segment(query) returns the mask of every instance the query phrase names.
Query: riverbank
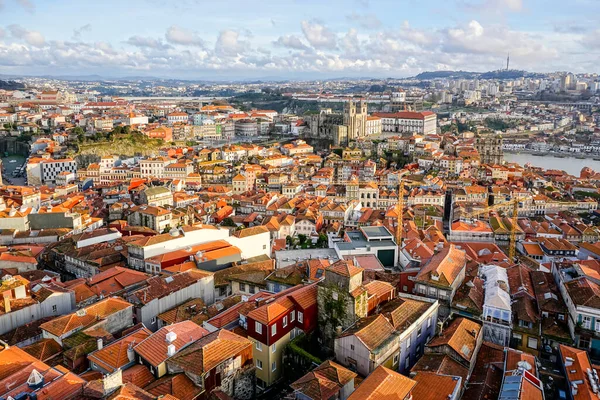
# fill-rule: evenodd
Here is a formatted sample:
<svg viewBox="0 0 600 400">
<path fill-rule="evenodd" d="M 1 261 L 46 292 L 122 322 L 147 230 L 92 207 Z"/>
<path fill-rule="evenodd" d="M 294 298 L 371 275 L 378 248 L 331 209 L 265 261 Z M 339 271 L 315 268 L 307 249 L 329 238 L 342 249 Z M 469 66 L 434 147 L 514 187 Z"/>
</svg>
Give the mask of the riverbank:
<svg viewBox="0 0 600 400">
<path fill-rule="evenodd" d="M 528 163 L 536 167 L 547 169 L 555 169 L 564 171 L 575 176 L 579 176 L 581 171 L 584 167 L 588 167 L 596 171 L 600 171 L 600 160 L 596 160 L 592 158 L 577 158 L 559 155 L 559 158 L 555 154 L 549 155 L 534 155 L 530 153 L 512 153 L 504 152 L 504 160 L 513 163 L 517 163 L 523 166 Z"/>
<path fill-rule="evenodd" d="M 539 152 L 528 150 L 520 150 L 516 151 L 512 150 L 504 150 L 504 154 L 525 154 L 535 156 L 546 157 L 546 156 L 558 158 L 564 158 L 587 159 L 592 159 L 600 162 L 600 153 L 584 153 L 562 152 Z"/>
</svg>

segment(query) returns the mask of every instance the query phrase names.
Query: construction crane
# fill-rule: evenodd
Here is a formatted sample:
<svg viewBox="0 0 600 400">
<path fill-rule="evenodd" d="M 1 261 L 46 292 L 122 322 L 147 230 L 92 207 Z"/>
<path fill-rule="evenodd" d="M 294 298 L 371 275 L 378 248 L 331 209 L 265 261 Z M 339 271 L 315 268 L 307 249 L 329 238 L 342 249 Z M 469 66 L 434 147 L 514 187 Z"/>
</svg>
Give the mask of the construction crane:
<svg viewBox="0 0 600 400">
<path fill-rule="evenodd" d="M 492 205 L 483 209 L 471 212 L 461 216 L 461 218 L 472 219 L 482 214 L 488 213 L 491 211 L 496 211 L 504 208 L 511 207 L 512 212 L 511 219 L 511 224 L 509 244 L 509 258 L 514 262 L 516 255 L 516 238 L 518 222 L 518 211 L 519 203 L 523 201 L 523 198 L 514 198 L 514 199 L 504 202 Z"/>
<path fill-rule="evenodd" d="M 404 189 L 402 179 L 399 183 L 398 194 L 398 201 L 396 207 L 397 218 L 396 237 L 396 242 L 401 250 L 402 244 L 402 236 L 403 232 L 402 225 L 403 219 L 404 197 Z"/>
</svg>

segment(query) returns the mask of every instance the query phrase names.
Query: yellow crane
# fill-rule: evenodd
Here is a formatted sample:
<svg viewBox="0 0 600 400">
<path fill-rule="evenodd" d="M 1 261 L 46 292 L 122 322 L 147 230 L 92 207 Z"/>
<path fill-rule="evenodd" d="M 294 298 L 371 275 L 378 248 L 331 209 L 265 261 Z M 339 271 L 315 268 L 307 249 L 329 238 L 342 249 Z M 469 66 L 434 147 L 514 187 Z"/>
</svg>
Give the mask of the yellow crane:
<svg viewBox="0 0 600 400">
<path fill-rule="evenodd" d="M 488 213 L 491 211 L 496 211 L 505 208 L 510 207 L 512 212 L 511 220 L 511 224 L 509 244 L 509 256 L 510 260 L 514 262 L 516 255 L 516 238 L 518 222 L 518 211 L 519 203 L 525 199 L 519 198 L 515 198 L 508 201 L 492 205 L 480 210 L 474 211 L 461 216 L 461 218 L 472 219 L 482 214 Z"/>
<path fill-rule="evenodd" d="M 399 248 L 401 249 L 402 245 L 402 236 L 403 232 L 402 225 L 403 219 L 404 197 L 404 189 L 402 179 L 399 183 L 398 194 L 398 201 L 396 207 L 397 218 L 396 237 L 396 241 Z"/>
</svg>

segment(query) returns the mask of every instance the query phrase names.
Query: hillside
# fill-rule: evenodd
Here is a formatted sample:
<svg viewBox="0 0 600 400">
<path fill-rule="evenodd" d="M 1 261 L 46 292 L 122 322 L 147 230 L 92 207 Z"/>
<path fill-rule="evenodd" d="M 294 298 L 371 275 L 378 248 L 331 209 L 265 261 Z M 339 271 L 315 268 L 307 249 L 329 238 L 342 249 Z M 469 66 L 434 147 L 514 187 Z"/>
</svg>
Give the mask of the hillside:
<svg viewBox="0 0 600 400">
<path fill-rule="evenodd" d="M 496 79 L 500 80 L 505 79 L 515 79 L 523 77 L 540 77 L 544 74 L 532 73 L 522 70 L 496 70 L 498 71 L 480 72 L 456 71 L 429 71 L 421 73 L 415 76 L 414 79 L 427 80 L 448 78 L 461 79 Z"/>
<path fill-rule="evenodd" d="M 21 90 L 25 89 L 25 85 L 22 84 L 14 81 L 8 81 L 0 80 L 0 90 Z"/>
<path fill-rule="evenodd" d="M 165 142 L 159 139 L 152 139 L 140 134 L 130 134 L 126 135 L 118 135 L 109 140 L 101 141 L 89 141 L 79 144 L 77 149 L 73 155 L 78 156 L 98 156 L 114 155 L 130 157 L 137 155 L 141 155 L 146 156 L 158 153 L 159 149 L 165 146 Z"/>
</svg>

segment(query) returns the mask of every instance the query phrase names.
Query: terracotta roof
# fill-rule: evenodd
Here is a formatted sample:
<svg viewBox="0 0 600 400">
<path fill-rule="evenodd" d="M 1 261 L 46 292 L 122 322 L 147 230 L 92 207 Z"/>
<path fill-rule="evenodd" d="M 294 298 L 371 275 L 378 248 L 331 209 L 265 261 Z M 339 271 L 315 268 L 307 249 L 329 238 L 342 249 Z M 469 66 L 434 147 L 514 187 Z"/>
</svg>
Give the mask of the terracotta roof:
<svg viewBox="0 0 600 400">
<path fill-rule="evenodd" d="M 452 376 L 444 375 L 440 375 L 430 372 L 419 372 L 411 378 L 417 383 L 412 392 L 413 400 L 446 400 L 452 397 L 452 395 L 455 391 L 459 392 L 458 388 L 465 382 L 461 382 Z"/>
<path fill-rule="evenodd" d="M 357 374 L 332 361 L 325 361 L 325 362 L 290 385 L 291 387 L 305 396 L 313 400 L 328 400 L 337 394 L 343 386 L 355 378 Z"/>
<path fill-rule="evenodd" d="M 448 346 L 454 350 L 457 354 L 465 360 L 470 363 L 477 343 L 477 338 L 480 333 L 482 326 L 478 323 L 465 318 L 458 318 L 453 320 L 449 326 L 443 330 L 441 335 L 435 337 L 428 343 L 428 347 L 433 348 L 443 346 Z"/>
<path fill-rule="evenodd" d="M 155 400 L 157 397 L 140 388 L 130 383 L 126 383 L 116 390 L 107 400 Z"/>
<path fill-rule="evenodd" d="M 567 371 L 566 376 L 569 383 L 580 381 L 583 383 L 578 384 L 577 393 L 572 399 L 577 400 L 592 399 L 597 397 L 593 392 L 587 375 L 587 371 L 593 369 L 586 351 L 574 348 L 560 344 L 559 347 L 562 364 Z M 570 366 L 565 366 L 567 357 L 569 357 L 573 360 Z"/>
<path fill-rule="evenodd" d="M 368 350 L 373 351 L 389 339 L 394 337 L 394 328 L 388 320 L 381 314 L 371 316 L 361 319 L 358 321 L 350 328 L 341 334 L 340 337 L 346 337 L 352 335 L 356 336 L 365 346 Z"/>
<path fill-rule="evenodd" d="M 167 361 L 169 368 L 176 368 L 197 375 L 201 375 L 211 370 L 226 360 L 238 355 L 243 351 L 252 347 L 252 342 L 241 336 L 227 330 L 221 329 L 205 336 Z"/>
<path fill-rule="evenodd" d="M 352 394 L 348 398 L 348 400 L 372 400 L 395 399 L 406 399 L 416 385 L 415 381 L 382 366 L 380 366 L 372 372 Z"/>
<path fill-rule="evenodd" d="M 393 293 L 395 291 L 395 287 L 389 283 L 383 281 L 373 280 L 364 285 L 368 293 L 369 297 L 374 296 L 378 297 L 383 296 L 391 292 Z"/>
<path fill-rule="evenodd" d="M 326 272 L 333 272 L 340 275 L 347 277 L 351 277 L 356 275 L 364 271 L 362 268 L 354 266 L 353 262 L 348 260 L 338 260 L 326 268 Z"/>
<path fill-rule="evenodd" d="M 59 343 L 52 339 L 43 339 L 35 343 L 22 348 L 23 350 L 41 361 L 45 361 L 57 355 L 62 352 L 62 348 Z"/>
<path fill-rule="evenodd" d="M 166 340 L 167 334 L 171 332 L 176 333 L 176 339 L 172 342 L 177 352 L 209 333 L 207 330 L 190 321 L 185 321 L 179 323 L 167 326 L 162 328 L 138 344 L 134 348 L 135 352 L 152 365 L 156 367 L 164 362 L 168 358 L 167 349 L 169 344 Z"/>
<path fill-rule="evenodd" d="M 441 375 L 458 376 L 463 379 L 463 384 L 465 384 L 470 370 L 449 356 L 445 354 L 426 353 L 418 360 L 411 370 L 411 372 L 417 372 L 419 371 L 435 373 Z"/>
<path fill-rule="evenodd" d="M 448 247 L 443 248 L 440 252 L 433 256 L 427 265 L 418 272 L 416 279 L 419 281 L 424 281 L 430 284 L 445 286 L 450 286 L 458 276 L 466 263 L 466 255 L 464 251 L 459 249 L 451 243 Z"/>
<path fill-rule="evenodd" d="M 201 393 L 203 389 L 200 387 L 195 385 L 192 380 L 182 373 L 174 375 L 169 375 L 165 376 L 145 387 L 145 390 L 155 396 L 160 396 L 171 395 L 179 399 L 194 399 L 197 395 Z"/>
<path fill-rule="evenodd" d="M 197 282 L 213 275 L 211 272 L 200 270 L 193 270 L 193 269 L 167 276 L 155 276 L 147 280 L 147 286 L 132 293 L 127 296 L 128 300 L 138 304 L 146 304 L 155 299 L 164 297 L 172 293 L 176 292 Z"/>
<path fill-rule="evenodd" d="M 155 381 L 154 375 L 152 374 L 147 366 L 139 364 L 138 364 L 126 369 L 122 373 L 122 377 L 123 383 L 130 383 L 136 386 L 140 387 L 144 387 Z"/>
<path fill-rule="evenodd" d="M 403 331 L 421 317 L 432 305 L 432 303 L 410 299 L 400 298 L 396 298 L 385 304 L 381 309 L 381 314 L 386 316 L 396 330 Z"/>
<path fill-rule="evenodd" d="M 133 306 L 131 304 L 122 299 L 115 297 L 111 297 L 100 301 L 77 312 L 56 318 L 48 322 L 41 325 L 40 328 L 58 337 L 78 329 L 82 329 L 91 325 L 99 320 L 104 319 L 112 314 Z"/>
<path fill-rule="evenodd" d="M 96 364 L 103 369 L 110 373 L 119 368 L 120 368 L 133 361 L 128 359 L 128 347 L 141 342 L 147 338 L 153 333 L 144 327 L 104 347 L 100 350 L 95 351 L 88 355 L 88 360 Z"/>
</svg>

